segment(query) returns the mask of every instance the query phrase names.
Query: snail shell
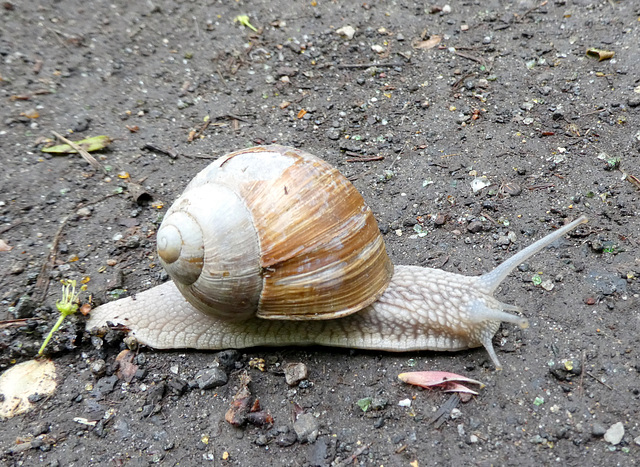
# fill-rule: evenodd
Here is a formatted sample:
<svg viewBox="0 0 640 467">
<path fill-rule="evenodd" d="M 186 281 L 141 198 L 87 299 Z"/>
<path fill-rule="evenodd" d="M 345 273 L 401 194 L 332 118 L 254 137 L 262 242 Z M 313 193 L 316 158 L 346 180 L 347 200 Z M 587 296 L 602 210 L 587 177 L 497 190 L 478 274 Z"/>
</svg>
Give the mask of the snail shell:
<svg viewBox="0 0 640 467">
<path fill-rule="evenodd" d="M 331 319 L 351 314 L 374 302 L 386 289 L 393 274 L 393 268 L 373 214 L 353 185 L 336 169 L 319 158 L 299 150 L 280 146 L 267 146 L 241 150 L 222 157 L 199 173 L 167 212 L 157 235 L 158 254 L 163 265 L 185 298 L 201 312 L 229 321 L 240 321 L 255 316 L 266 319 L 309 320 Z"/>
</svg>

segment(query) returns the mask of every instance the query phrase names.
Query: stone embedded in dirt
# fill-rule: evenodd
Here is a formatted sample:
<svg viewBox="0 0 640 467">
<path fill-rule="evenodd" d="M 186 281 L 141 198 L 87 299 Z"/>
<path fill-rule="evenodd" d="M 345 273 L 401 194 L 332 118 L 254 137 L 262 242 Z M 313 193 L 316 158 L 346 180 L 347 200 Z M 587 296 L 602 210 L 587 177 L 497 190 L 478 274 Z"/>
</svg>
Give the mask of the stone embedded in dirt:
<svg viewBox="0 0 640 467">
<path fill-rule="evenodd" d="M 30 297 L 25 295 L 21 297 L 16 305 L 12 310 L 11 313 L 15 319 L 20 319 L 29 318 L 33 316 L 36 306 L 35 302 Z"/>
<path fill-rule="evenodd" d="M 221 368 L 217 367 L 201 370 L 196 374 L 195 379 L 198 385 L 199 389 L 210 389 L 225 385 L 228 380 L 228 376 Z"/>
<path fill-rule="evenodd" d="M 317 420 L 311 413 L 305 413 L 300 415 L 294 423 L 294 430 L 300 443 L 314 443 L 318 436 L 319 425 Z"/>
<path fill-rule="evenodd" d="M 483 227 L 481 222 L 477 221 L 471 221 L 467 226 L 467 230 L 472 233 L 477 233 L 482 231 Z"/>
<path fill-rule="evenodd" d="M 306 379 L 308 375 L 308 371 L 306 365 L 302 363 L 289 363 L 284 366 L 285 382 L 290 386 L 294 386 Z"/>
<path fill-rule="evenodd" d="M 180 396 L 186 392 L 188 388 L 188 384 L 184 381 L 179 378 L 169 378 L 167 382 L 167 387 L 170 391 L 176 395 Z"/>
<path fill-rule="evenodd" d="M 97 359 L 91 364 L 90 369 L 92 373 L 98 377 L 103 377 L 106 371 L 106 362 L 102 359 Z"/>
<path fill-rule="evenodd" d="M 100 395 L 105 395 L 113 391 L 118 381 L 118 377 L 115 375 L 104 377 L 98 380 L 93 390 Z"/>
<path fill-rule="evenodd" d="M 625 432 L 622 422 L 618 422 L 609 427 L 609 428 L 604 435 L 604 439 L 611 444 L 615 445 L 619 444 L 622 440 L 624 436 Z"/>
<path fill-rule="evenodd" d="M 594 423 L 593 427 L 592 428 L 592 432 L 593 436 L 600 437 L 604 436 L 607 430 L 604 426 L 598 423 Z"/>
<path fill-rule="evenodd" d="M 235 350 L 225 350 L 214 354 L 213 358 L 215 363 L 216 362 L 223 368 L 228 371 L 236 368 L 236 363 L 240 357 L 239 351 Z"/>
<path fill-rule="evenodd" d="M 76 212 L 77 215 L 81 217 L 90 217 L 92 212 L 91 209 L 87 207 L 85 207 L 78 209 Z"/>
<path fill-rule="evenodd" d="M 281 447 L 287 447 L 292 445 L 296 442 L 297 438 L 296 433 L 291 431 L 287 431 L 286 433 L 281 433 L 283 434 L 279 435 L 276 441 L 276 444 Z"/>
<path fill-rule="evenodd" d="M 383 410 L 388 405 L 388 401 L 386 398 L 374 397 L 371 402 L 369 408 L 376 411 Z"/>
<path fill-rule="evenodd" d="M 354 36 L 356 31 L 355 30 L 352 26 L 344 26 L 336 30 L 336 33 L 348 39 L 349 40 L 353 39 Z"/>
</svg>

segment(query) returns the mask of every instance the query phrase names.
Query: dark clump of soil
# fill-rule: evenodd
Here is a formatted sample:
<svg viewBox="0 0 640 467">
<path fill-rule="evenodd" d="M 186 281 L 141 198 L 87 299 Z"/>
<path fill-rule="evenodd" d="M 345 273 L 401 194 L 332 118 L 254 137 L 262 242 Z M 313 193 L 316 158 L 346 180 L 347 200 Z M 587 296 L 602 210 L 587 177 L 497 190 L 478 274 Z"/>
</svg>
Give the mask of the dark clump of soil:
<svg viewBox="0 0 640 467">
<path fill-rule="evenodd" d="M 640 187 L 640 88 L 640 10 L 635 2 L 569 0 L 427 4 L 417 2 L 194 2 L 158 0 L 150 2 L 11 1 L 0 5 L 0 161 L 0 240 L 12 249 L 0 252 L 0 368 L 33 358 L 56 318 L 61 278 L 86 283 L 95 303 L 143 291 L 166 280 L 155 255 L 155 233 L 163 214 L 191 178 L 214 158 L 249 145 L 275 143 L 299 147 L 331 162 L 353 181 L 373 210 L 394 263 L 442 268 L 469 276 L 484 272 L 567 220 L 587 214 L 589 223 L 517 269 L 496 294 L 501 301 L 520 305 L 531 325 L 528 331 L 504 324 L 493 341 L 505 369 L 495 372 L 486 351 L 396 354 L 317 348 L 252 349 L 236 352 L 160 351 L 138 346 L 117 329 L 101 337 L 85 333 L 83 315 L 69 317 L 46 351 L 57 365 L 59 388 L 54 396 L 37 401 L 36 410 L 0 423 L 0 457 L 6 465 L 310 465 L 618 465 L 629 465 L 640 457 L 639 399 Z M 396 379 L 400 372 L 432 369 L 459 372 L 488 384 L 474 400 L 450 410 L 449 395 L 405 385 Z M 97 170 L 77 155 L 51 155 L 40 151 L 54 131 L 75 140 L 107 134 L 114 142 L 94 156 L 107 171 Z M 239 428 L 226 423 L 225 417 L 246 373 L 251 401 Z M 304 363 L 308 374 L 290 387 L 283 369 L 290 363 Z M 590 47 L 616 53 L 603 60 L 585 54 Z M 611 440 L 619 422 L 625 430 L 619 444 Z M 433 423 L 435 413 L 445 405 L 445 422 Z M 233 18 L 247 14 L 255 32 Z M 366 412 L 356 402 L 372 398 Z"/>
</svg>

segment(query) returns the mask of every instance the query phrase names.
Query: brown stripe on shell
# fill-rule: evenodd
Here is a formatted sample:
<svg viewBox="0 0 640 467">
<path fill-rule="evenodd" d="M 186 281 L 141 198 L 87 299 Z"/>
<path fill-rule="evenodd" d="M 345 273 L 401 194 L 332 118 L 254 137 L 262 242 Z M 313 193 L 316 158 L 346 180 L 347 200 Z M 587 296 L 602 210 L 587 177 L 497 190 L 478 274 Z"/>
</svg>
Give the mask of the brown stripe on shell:
<svg viewBox="0 0 640 467">
<path fill-rule="evenodd" d="M 355 188 L 337 169 L 312 155 L 275 146 L 264 147 L 264 151 L 277 152 L 296 160 L 277 179 L 257 181 L 241 188 L 247 205 L 252 212 L 261 248 L 261 263 L 264 273 L 264 285 L 258 312 L 259 317 L 271 319 L 328 319 L 353 313 L 373 302 L 385 291 L 393 273 L 393 266 L 388 256 L 373 214 Z"/>
</svg>

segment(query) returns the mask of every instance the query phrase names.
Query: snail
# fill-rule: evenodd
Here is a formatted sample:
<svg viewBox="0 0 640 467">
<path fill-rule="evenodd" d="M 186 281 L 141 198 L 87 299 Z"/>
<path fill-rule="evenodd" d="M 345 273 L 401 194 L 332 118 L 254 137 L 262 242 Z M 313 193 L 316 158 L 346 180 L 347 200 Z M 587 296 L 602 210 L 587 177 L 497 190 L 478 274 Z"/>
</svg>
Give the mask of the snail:
<svg viewBox="0 0 640 467">
<path fill-rule="evenodd" d="M 527 327 L 528 319 L 507 312 L 521 312 L 519 307 L 499 302 L 492 294 L 512 269 L 586 220 L 584 216 L 554 231 L 503 262 L 492 271 L 474 278 L 432 268 L 392 265 L 374 217 L 353 185 L 330 164 L 301 150 L 280 146 L 264 146 L 237 151 L 221 157 L 199 173 L 167 212 L 157 234 L 158 257 L 172 280 L 136 295 L 101 305 L 91 312 L 86 328 L 99 328 L 109 324 L 125 326 L 140 343 L 159 349 L 182 348 L 209 349 L 242 348 L 258 346 L 319 345 L 390 351 L 455 351 L 484 346 L 497 369 L 501 366 L 491 341 L 503 321 Z"/>
</svg>

